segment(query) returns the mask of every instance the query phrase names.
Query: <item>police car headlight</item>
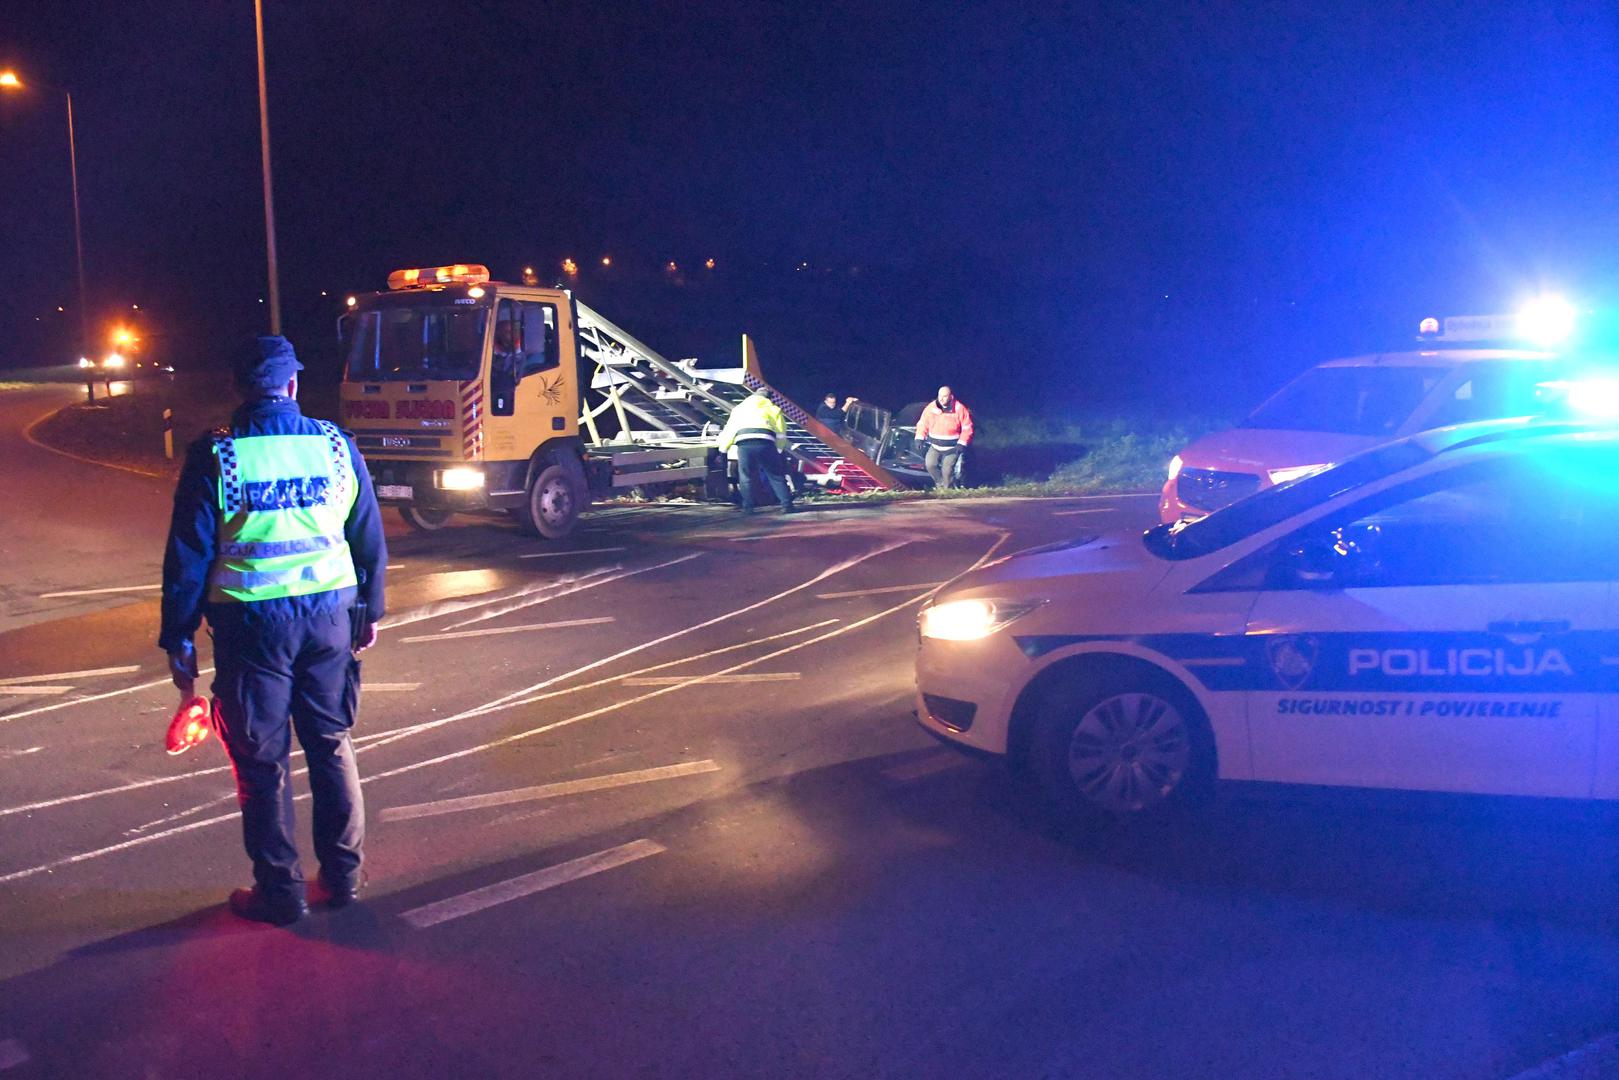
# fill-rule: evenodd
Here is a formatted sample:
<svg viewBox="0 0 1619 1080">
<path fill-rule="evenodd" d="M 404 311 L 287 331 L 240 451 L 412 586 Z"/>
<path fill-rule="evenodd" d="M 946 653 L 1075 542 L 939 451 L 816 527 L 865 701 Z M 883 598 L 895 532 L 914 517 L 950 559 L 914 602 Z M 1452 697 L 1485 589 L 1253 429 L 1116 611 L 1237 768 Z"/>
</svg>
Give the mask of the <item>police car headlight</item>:
<svg viewBox="0 0 1619 1080">
<path fill-rule="evenodd" d="M 1316 473 L 1328 467 L 1326 463 L 1290 467 L 1268 470 L 1268 476 L 1272 485 L 1278 485 Z"/>
<path fill-rule="evenodd" d="M 1181 472 L 1184 464 L 1181 456 L 1177 454 L 1173 456 L 1168 465 L 1167 470 L 1167 479 L 1173 481 Z"/>
<path fill-rule="evenodd" d="M 438 487 L 444 490 L 461 491 L 481 489 L 486 482 L 482 469 L 463 467 L 444 469 L 438 473 Z"/>
<path fill-rule="evenodd" d="M 986 599 L 965 599 L 942 603 L 924 609 L 920 616 L 919 626 L 921 636 L 938 640 L 961 641 L 974 641 L 987 637 L 1040 606 L 1045 601 L 1005 601 Z"/>
</svg>

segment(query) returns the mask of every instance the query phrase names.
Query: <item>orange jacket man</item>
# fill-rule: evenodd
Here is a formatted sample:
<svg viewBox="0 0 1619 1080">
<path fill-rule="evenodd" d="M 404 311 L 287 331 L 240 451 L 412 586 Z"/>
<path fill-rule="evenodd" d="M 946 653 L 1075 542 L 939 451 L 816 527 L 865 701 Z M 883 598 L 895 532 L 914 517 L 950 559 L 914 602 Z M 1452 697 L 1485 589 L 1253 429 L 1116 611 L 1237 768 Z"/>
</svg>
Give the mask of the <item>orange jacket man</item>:
<svg viewBox="0 0 1619 1080">
<path fill-rule="evenodd" d="M 950 386 L 941 386 L 934 400 L 924 409 L 916 429 L 915 442 L 918 449 L 926 447 L 926 468 L 938 491 L 952 486 L 961 452 L 971 443 L 974 429 L 970 412 L 965 405 L 955 399 Z"/>
</svg>

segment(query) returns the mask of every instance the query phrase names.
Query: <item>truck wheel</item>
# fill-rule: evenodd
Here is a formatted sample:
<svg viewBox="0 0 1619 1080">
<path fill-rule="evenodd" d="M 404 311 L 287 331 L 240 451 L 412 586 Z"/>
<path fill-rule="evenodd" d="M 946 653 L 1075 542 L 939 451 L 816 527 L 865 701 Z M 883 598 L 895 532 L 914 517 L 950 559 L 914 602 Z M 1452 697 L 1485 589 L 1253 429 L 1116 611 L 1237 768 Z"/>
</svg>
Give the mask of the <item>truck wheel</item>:
<svg viewBox="0 0 1619 1080">
<path fill-rule="evenodd" d="M 1039 703 L 1030 751 L 1031 769 L 1054 808 L 1066 819 L 1086 823 L 1132 823 L 1164 819 L 1204 800 L 1214 789 L 1215 749 L 1209 727 L 1193 697 L 1168 678 L 1143 672 L 1089 673 L 1052 685 Z"/>
<path fill-rule="evenodd" d="M 413 505 L 400 506 L 400 516 L 409 526 L 418 531 L 431 532 L 442 528 L 451 518 L 453 511 L 435 508 L 420 507 Z"/>
<path fill-rule="evenodd" d="M 553 460 L 540 469 L 529 486 L 526 501 L 522 509 L 522 520 L 525 530 L 552 540 L 563 539 L 573 531 L 587 501 L 588 489 L 582 468 L 576 460 L 567 459 L 560 461 Z"/>
</svg>

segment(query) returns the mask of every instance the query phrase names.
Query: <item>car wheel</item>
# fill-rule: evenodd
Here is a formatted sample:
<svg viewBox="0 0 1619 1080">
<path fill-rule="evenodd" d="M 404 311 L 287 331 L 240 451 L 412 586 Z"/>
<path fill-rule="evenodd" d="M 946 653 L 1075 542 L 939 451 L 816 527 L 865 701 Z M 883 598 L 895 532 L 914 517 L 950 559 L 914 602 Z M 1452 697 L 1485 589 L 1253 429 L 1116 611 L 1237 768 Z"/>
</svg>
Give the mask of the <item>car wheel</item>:
<svg viewBox="0 0 1619 1080">
<path fill-rule="evenodd" d="M 583 471 L 576 460 L 550 462 L 538 472 L 529 486 L 523 510 L 523 523 L 526 530 L 552 540 L 564 539 L 573 531 L 584 508 L 587 492 Z"/>
<path fill-rule="evenodd" d="M 412 505 L 400 506 L 400 516 L 413 529 L 426 532 L 435 531 L 443 527 L 451 518 L 453 511 L 444 509 L 420 507 Z"/>
<path fill-rule="evenodd" d="M 1191 695 L 1167 677 L 1143 672 L 1076 677 L 1051 686 L 1039 702 L 1030 752 L 1032 769 L 1047 797 L 1065 817 L 1093 821 L 1129 822 L 1162 819 L 1201 801 L 1212 789 L 1215 772 L 1214 744 L 1204 715 Z"/>
</svg>

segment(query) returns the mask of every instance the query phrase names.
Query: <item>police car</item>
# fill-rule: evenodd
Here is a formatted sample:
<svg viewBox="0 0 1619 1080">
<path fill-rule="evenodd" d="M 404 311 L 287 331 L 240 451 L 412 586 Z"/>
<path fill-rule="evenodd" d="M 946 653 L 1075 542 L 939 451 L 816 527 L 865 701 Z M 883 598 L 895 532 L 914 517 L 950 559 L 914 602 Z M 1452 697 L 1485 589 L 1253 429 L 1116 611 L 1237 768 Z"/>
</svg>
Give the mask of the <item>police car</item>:
<svg viewBox="0 0 1619 1080">
<path fill-rule="evenodd" d="M 1236 427 L 1211 433 L 1182 449 L 1170 462 L 1160 501 L 1160 520 L 1167 522 L 1208 513 L 1253 492 L 1321 468 L 1381 442 L 1437 427 L 1556 411 L 1563 402 L 1555 388 L 1584 373 L 1567 353 L 1537 346 L 1560 345 L 1573 329 L 1573 310 L 1564 302 L 1547 296 L 1516 314 L 1425 319 L 1420 328 L 1421 348 L 1340 358 L 1312 367 L 1279 390 Z"/>
<path fill-rule="evenodd" d="M 1078 815 L 1135 818 L 1194 801 L 1219 779 L 1601 799 L 1619 799 L 1619 486 L 1619 430 L 1568 423 L 1518 421 L 1458 426 L 1387 443 L 1320 472 L 1274 486 L 1195 521 L 1159 525 L 1142 535 L 1085 537 L 1018 554 L 953 581 L 921 612 L 916 702 L 920 724 L 951 744 L 1024 762 L 1059 805 Z"/>
</svg>

